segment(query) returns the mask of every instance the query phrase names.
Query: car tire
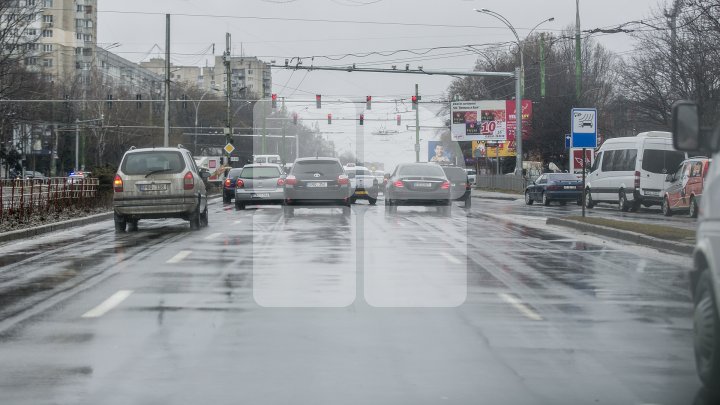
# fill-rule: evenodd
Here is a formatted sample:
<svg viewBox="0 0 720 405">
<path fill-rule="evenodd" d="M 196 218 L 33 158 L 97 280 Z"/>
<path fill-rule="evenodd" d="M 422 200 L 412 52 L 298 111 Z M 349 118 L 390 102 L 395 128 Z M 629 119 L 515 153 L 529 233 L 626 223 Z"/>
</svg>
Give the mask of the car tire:
<svg viewBox="0 0 720 405">
<path fill-rule="evenodd" d="M 120 233 L 124 233 L 125 232 L 127 227 L 127 223 L 125 219 L 121 216 L 115 214 L 114 220 L 116 232 Z"/>
<path fill-rule="evenodd" d="M 709 270 L 704 270 L 700 276 L 695 288 L 693 320 L 694 328 L 694 347 L 697 373 L 701 380 L 708 389 L 717 392 L 720 388 L 720 319 L 718 315 L 717 302 L 714 295 L 711 277 Z"/>
<path fill-rule="evenodd" d="M 138 228 L 139 220 L 134 220 L 130 221 L 127 221 L 127 231 L 130 232 L 137 232 L 138 230 Z"/>
<path fill-rule="evenodd" d="M 583 205 L 583 201 L 582 198 L 578 199 L 576 202 L 577 206 L 581 206 Z"/>
<path fill-rule="evenodd" d="M 548 198 L 546 193 L 543 193 L 542 196 L 542 202 L 544 206 L 550 206 L 551 202 L 552 201 Z"/>
<path fill-rule="evenodd" d="M 235 206 L 236 210 L 245 210 L 246 207 L 244 203 L 236 201 Z"/>
<path fill-rule="evenodd" d="M 527 190 L 525 193 L 525 203 L 530 206 L 534 204 L 534 200 L 530 197 L 530 194 Z"/>
<path fill-rule="evenodd" d="M 209 225 L 209 213 L 207 207 L 206 207 L 204 211 L 201 215 L 200 217 L 201 227 L 208 227 Z"/>
<path fill-rule="evenodd" d="M 590 189 L 586 189 L 585 194 L 586 194 L 585 201 L 585 205 L 587 209 L 593 209 L 595 205 L 595 204 L 592 198 Z"/>
<path fill-rule="evenodd" d="M 699 214 L 699 208 L 696 200 L 694 196 L 692 196 L 690 201 L 689 210 L 689 214 L 688 214 L 690 218 L 697 218 Z"/>
<path fill-rule="evenodd" d="M 377 198 L 369 197 L 368 202 L 369 200 L 369 204 L 373 206 L 376 205 L 377 201 Z"/>
<path fill-rule="evenodd" d="M 627 199 L 626 195 L 624 191 L 620 191 L 620 192 L 618 196 L 618 209 L 622 212 L 628 212 L 630 209 L 630 204 Z"/>
<path fill-rule="evenodd" d="M 670 207 L 669 200 L 667 196 L 663 198 L 662 207 L 662 212 L 664 216 L 669 217 L 673 215 L 672 210 Z"/>
<path fill-rule="evenodd" d="M 196 231 L 194 230 L 199 230 L 201 227 L 201 216 L 199 212 L 198 213 L 199 208 L 200 207 L 198 207 L 195 212 L 191 215 L 189 219 L 190 229 Z"/>
</svg>

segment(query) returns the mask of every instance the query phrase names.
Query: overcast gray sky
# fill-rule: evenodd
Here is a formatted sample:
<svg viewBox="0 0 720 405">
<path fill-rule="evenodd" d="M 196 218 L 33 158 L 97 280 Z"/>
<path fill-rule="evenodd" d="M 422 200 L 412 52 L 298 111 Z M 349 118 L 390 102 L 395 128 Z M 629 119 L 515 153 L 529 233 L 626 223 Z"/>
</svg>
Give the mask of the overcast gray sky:
<svg viewBox="0 0 720 405">
<path fill-rule="evenodd" d="M 120 43 L 112 51 L 136 62 L 154 56 L 162 56 L 165 32 L 165 13 L 173 14 L 172 47 L 174 64 L 203 66 L 213 62 L 213 43 L 216 56 L 224 51 L 226 31 L 233 35 L 233 55 L 257 56 L 267 61 L 276 60 L 280 63 L 286 58 L 315 56 L 314 65 L 361 65 L 388 68 L 394 64 L 404 67 L 405 63 L 430 69 L 471 70 L 477 57 L 463 48 L 433 51 L 421 56 L 403 52 L 392 55 L 349 56 L 340 60 L 331 60 L 319 56 L 411 49 L 423 51 L 427 48 L 499 43 L 514 40 L 511 32 L 498 21 L 488 16 L 473 12 L 473 8 L 489 8 L 507 17 L 523 36 L 542 19 L 554 17 L 556 21 L 542 25 L 541 30 L 557 33 L 575 23 L 575 0 L 509 0 L 492 2 L 488 0 L 142 0 L 99 0 L 98 41 L 105 44 Z M 452 79 L 448 77 L 368 74 L 337 72 L 294 72 L 277 69 L 273 71 L 273 91 L 285 98 L 314 99 L 314 94 L 323 94 L 326 99 L 363 99 L 367 95 L 373 95 L 375 100 L 409 98 L 418 82 L 424 100 L 440 99 Z M 663 0 L 581 0 L 581 16 L 583 29 L 611 26 L 647 17 Z M 322 131 L 355 133 L 351 126 L 343 130 L 339 120 L 330 128 L 324 122 L 327 113 L 332 112 L 335 118 L 354 117 L 358 112 L 346 105 L 316 111 L 313 106 L 302 111 L 301 118 L 321 120 Z M 621 53 L 632 49 L 631 37 L 623 34 L 598 36 L 598 40 L 612 50 Z M 388 117 L 388 127 L 393 128 L 396 111 L 407 111 L 407 106 L 374 107 L 368 118 Z M 392 150 L 387 153 L 400 160 L 414 157 L 412 133 L 406 133 L 405 156 L 399 157 Z M 281 19 L 340 20 L 402 24 L 363 24 L 278 20 Z M 434 111 L 430 110 L 422 113 L 423 125 L 440 125 L 441 121 L 433 118 Z M 350 138 L 337 139 L 338 146 L 343 149 L 352 147 Z M 370 132 L 385 124 L 370 123 L 365 129 Z M 375 150 L 391 149 L 387 143 L 376 143 Z M 403 126 L 411 123 L 412 114 L 404 114 Z M 423 134 L 424 140 L 432 139 L 434 131 L 428 130 Z"/>
</svg>

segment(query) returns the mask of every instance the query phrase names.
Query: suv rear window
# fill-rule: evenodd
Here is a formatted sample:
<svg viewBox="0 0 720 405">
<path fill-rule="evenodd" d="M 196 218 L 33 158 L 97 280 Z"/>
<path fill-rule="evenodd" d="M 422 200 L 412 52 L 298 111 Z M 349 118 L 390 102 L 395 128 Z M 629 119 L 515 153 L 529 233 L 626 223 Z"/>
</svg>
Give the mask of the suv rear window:
<svg viewBox="0 0 720 405">
<path fill-rule="evenodd" d="M 442 177 L 446 175 L 443 170 L 440 166 L 432 164 L 414 164 L 412 165 L 407 165 L 401 166 L 398 172 L 398 175 L 403 176 L 427 176 Z"/>
<path fill-rule="evenodd" d="M 248 167 L 243 169 L 239 177 L 246 179 L 261 179 L 276 178 L 280 177 L 281 173 L 279 168 L 275 167 Z"/>
<path fill-rule="evenodd" d="M 227 176 L 229 178 L 236 178 L 239 176 L 243 169 L 231 169 Z"/>
<path fill-rule="evenodd" d="M 159 172 L 171 174 L 181 173 L 186 167 L 182 154 L 180 152 L 164 151 L 150 151 L 148 152 L 137 152 L 128 154 L 123 162 L 121 169 L 127 175 L 145 175 L 152 172 Z"/>
<path fill-rule="evenodd" d="M 673 172 L 685 159 L 685 154 L 681 152 L 675 151 L 659 150 L 645 149 L 643 156 L 643 160 L 642 169 L 649 172 L 657 174 L 665 174 Z"/>
<path fill-rule="evenodd" d="M 292 171 L 293 174 L 312 174 L 319 173 L 323 175 L 338 175 L 343 174 L 343 169 L 339 162 L 335 161 L 314 160 L 312 161 L 302 161 L 298 162 L 293 166 Z"/>
</svg>

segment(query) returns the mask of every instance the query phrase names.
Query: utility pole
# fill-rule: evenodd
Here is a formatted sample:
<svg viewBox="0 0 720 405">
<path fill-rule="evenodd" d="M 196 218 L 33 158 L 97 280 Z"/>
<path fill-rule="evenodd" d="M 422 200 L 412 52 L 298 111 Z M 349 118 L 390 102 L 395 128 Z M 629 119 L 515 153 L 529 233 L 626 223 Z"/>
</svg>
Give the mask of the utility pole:
<svg viewBox="0 0 720 405">
<path fill-rule="evenodd" d="M 78 171 L 80 169 L 79 162 L 79 148 L 80 150 L 79 143 L 80 135 L 79 120 L 80 119 L 76 118 L 75 137 L 75 164 L 74 171 Z"/>
<path fill-rule="evenodd" d="M 420 162 L 420 110 L 419 103 L 420 105 L 419 87 L 418 83 L 415 86 L 415 94 L 417 102 L 416 115 L 416 142 L 415 146 L 416 158 L 416 162 Z"/>
<path fill-rule="evenodd" d="M 678 63 L 677 50 L 677 19 L 683 5 L 683 0 L 675 0 L 674 2 L 672 11 L 665 13 L 666 18 L 669 18 L 669 27 L 671 31 L 671 77 L 670 84 L 673 91 L 672 96 L 677 97 L 678 93 L 678 71 L 677 67 Z"/>
<path fill-rule="evenodd" d="M 226 72 L 226 86 L 227 108 L 227 127 L 225 130 L 226 140 L 226 144 L 233 144 L 232 112 L 231 110 L 232 94 L 232 86 L 231 53 L 231 34 L 226 32 L 226 51 L 224 54 L 224 61 Z M 230 163 L 230 154 L 227 154 L 227 162 Z"/>
<path fill-rule="evenodd" d="M 580 17 L 579 8 L 579 1 L 581 0 L 576 0 L 576 33 L 575 37 L 576 47 L 576 98 L 579 103 L 582 93 L 582 77 L 583 73 L 582 68 L 582 49 Z"/>
<path fill-rule="evenodd" d="M 541 32 L 540 37 L 540 92 L 541 98 L 545 98 L 546 94 L 546 68 L 545 45 L 545 34 Z"/>
<path fill-rule="evenodd" d="M 170 120 L 170 83 L 171 85 L 170 76 L 171 65 L 170 56 L 170 28 L 171 18 L 170 14 L 166 14 L 166 53 L 165 57 L 166 61 L 165 100 L 164 134 L 164 147 L 169 147 Z"/>
</svg>

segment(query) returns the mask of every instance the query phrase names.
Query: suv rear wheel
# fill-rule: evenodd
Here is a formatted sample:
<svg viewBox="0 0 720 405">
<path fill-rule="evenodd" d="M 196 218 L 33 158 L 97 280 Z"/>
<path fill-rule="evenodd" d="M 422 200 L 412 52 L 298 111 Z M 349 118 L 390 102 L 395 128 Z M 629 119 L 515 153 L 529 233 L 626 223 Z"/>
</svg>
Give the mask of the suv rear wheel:
<svg viewBox="0 0 720 405">
<path fill-rule="evenodd" d="M 718 390 L 720 386 L 720 322 L 710 276 L 708 270 L 704 270 L 697 283 L 694 296 L 694 346 L 697 372 L 700 378 L 709 390 Z"/>
<path fill-rule="evenodd" d="M 125 232 L 127 227 L 127 223 L 125 219 L 117 214 L 115 214 L 114 220 L 115 224 L 115 228 L 116 232 Z"/>
<path fill-rule="evenodd" d="M 593 209 L 595 205 L 594 200 L 593 202 L 592 197 L 590 189 L 586 189 L 585 194 L 586 192 L 586 197 L 585 204 L 587 209 Z"/>
<path fill-rule="evenodd" d="M 201 227 L 201 215 L 198 211 L 200 207 L 198 207 L 195 212 L 191 215 L 189 221 L 191 230 L 199 230 Z"/>
<path fill-rule="evenodd" d="M 619 194 L 618 201 L 618 207 L 621 212 L 628 212 L 630 209 L 630 204 L 624 191 L 621 190 Z"/>
</svg>

